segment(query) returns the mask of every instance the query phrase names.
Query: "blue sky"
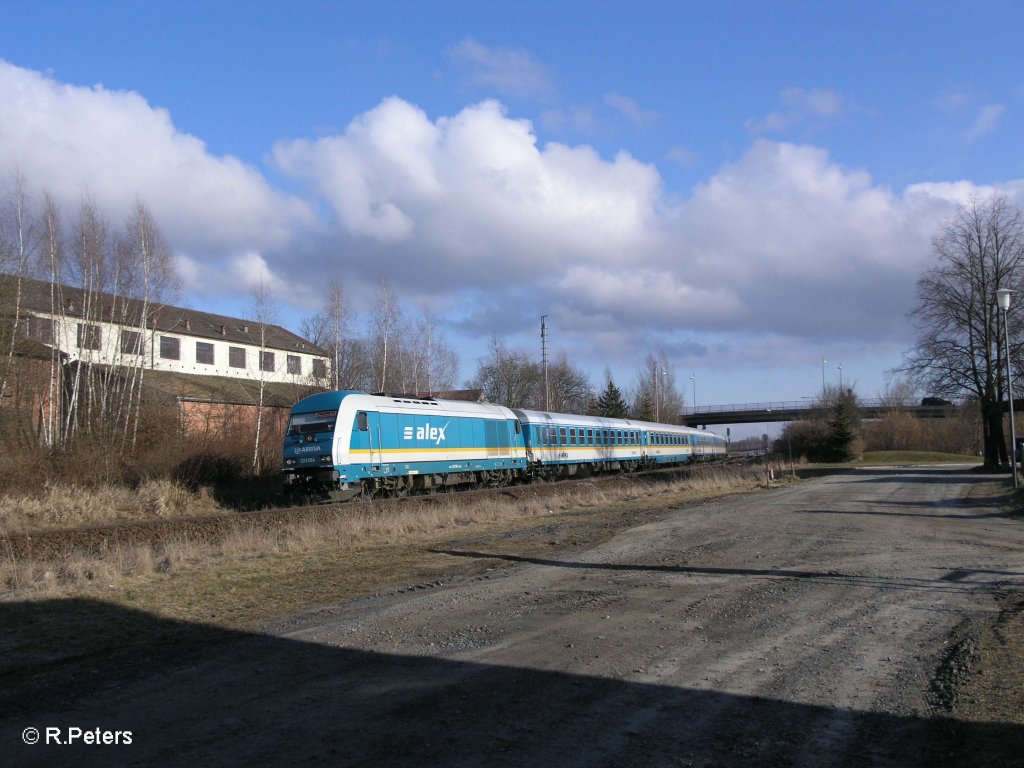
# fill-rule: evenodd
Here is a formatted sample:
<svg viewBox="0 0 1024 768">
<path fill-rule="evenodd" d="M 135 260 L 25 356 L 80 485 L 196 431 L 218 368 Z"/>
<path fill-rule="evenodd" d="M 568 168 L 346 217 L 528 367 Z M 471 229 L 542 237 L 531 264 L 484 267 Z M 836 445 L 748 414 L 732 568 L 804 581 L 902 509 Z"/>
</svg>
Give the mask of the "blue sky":
<svg viewBox="0 0 1024 768">
<path fill-rule="evenodd" d="M 48 190 L 72 210 L 85 190 L 117 221 L 136 194 L 148 201 L 180 258 L 187 302 L 210 311 L 243 312 L 250 276 L 269 279 L 290 326 L 315 310 L 327 279 L 338 278 L 362 314 L 381 276 L 411 309 L 427 305 L 443 317 L 467 378 L 493 332 L 525 350 L 535 348 L 539 315 L 549 314 L 553 343 L 599 379 L 605 366 L 626 386 L 649 352 L 664 352 L 681 382 L 696 374 L 698 404 L 796 399 L 820 389 L 822 356 L 829 380 L 855 381 L 864 397 L 875 395 L 914 338 L 906 317 L 936 230 L 968 196 L 998 193 L 1024 205 L 1024 48 L 1024 4 L 1017 2 L 590 2 L 0 2 L 0 176 L 19 166 L 37 190 Z"/>
</svg>

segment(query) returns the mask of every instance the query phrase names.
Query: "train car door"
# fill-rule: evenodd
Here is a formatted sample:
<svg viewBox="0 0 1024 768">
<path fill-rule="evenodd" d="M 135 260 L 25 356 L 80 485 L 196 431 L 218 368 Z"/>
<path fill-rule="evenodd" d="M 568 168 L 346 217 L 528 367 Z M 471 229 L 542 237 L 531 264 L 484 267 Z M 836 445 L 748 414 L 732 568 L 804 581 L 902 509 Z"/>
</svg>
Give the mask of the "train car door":
<svg viewBox="0 0 1024 768">
<path fill-rule="evenodd" d="M 519 420 L 517 419 L 513 421 L 511 428 L 510 443 L 510 455 L 513 460 L 519 459 L 519 448 L 520 442 L 524 439 L 522 436 L 522 426 Z"/>
<path fill-rule="evenodd" d="M 356 418 L 358 431 L 365 433 L 369 454 L 369 463 L 375 467 L 382 463 L 381 431 L 379 413 L 375 411 L 358 411 Z"/>
</svg>

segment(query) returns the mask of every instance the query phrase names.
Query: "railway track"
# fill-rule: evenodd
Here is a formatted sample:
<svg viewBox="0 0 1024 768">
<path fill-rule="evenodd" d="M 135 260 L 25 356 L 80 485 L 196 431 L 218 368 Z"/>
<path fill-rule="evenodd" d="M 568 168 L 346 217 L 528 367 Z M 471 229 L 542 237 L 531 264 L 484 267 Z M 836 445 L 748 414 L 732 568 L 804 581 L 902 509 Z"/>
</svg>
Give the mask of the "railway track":
<svg viewBox="0 0 1024 768">
<path fill-rule="evenodd" d="M 187 538 L 194 541 L 214 542 L 245 526 L 271 531 L 288 524 L 327 521 L 371 507 L 385 512 L 400 505 L 432 505 L 456 498 L 468 504 L 475 499 L 497 496 L 527 500 L 562 493 L 577 486 L 598 484 L 610 487 L 639 480 L 654 483 L 686 477 L 700 464 L 623 475 L 619 474 L 567 480 L 397 498 L 381 498 L 366 502 L 357 501 L 331 502 L 300 506 L 279 506 L 250 511 L 203 516 L 120 522 L 109 524 L 11 534 L 0 534 L 0 555 L 18 560 L 33 559 L 57 559 L 75 552 L 96 555 L 121 547 L 150 546 L 179 538 Z M 718 465 L 741 463 L 730 459 Z"/>
</svg>

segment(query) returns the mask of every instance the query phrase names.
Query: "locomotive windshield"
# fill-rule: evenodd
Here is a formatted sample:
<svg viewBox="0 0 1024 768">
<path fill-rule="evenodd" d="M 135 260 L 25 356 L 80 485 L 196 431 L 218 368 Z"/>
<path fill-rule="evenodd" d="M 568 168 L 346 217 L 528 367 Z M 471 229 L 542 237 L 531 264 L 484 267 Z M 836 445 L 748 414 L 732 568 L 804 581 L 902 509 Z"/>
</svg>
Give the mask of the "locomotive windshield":
<svg viewBox="0 0 1024 768">
<path fill-rule="evenodd" d="M 287 435 L 294 435 L 333 431 L 337 414 L 337 410 L 295 414 L 290 417 L 287 430 Z"/>
</svg>

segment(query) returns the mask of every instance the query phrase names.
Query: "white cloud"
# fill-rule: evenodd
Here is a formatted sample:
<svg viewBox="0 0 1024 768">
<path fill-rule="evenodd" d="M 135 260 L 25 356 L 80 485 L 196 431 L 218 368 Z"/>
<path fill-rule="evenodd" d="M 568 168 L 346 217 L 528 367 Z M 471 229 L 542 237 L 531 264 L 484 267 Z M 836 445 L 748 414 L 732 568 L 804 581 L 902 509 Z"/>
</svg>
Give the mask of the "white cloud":
<svg viewBox="0 0 1024 768">
<path fill-rule="evenodd" d="M 472 38 L 466 38 L 449 50 L 448 55 L 452 62 L 469 70 L 471 81 L 475 86 L 493 90 L 500 94 L 508 96 L 545 96 L 553 92 L 553 86 L 543 66 L 527 50 L 489 47 Z"/>
<path fill-rule="evenodd" d="M 565 332 L 583 334 L 616 324 L 633 329 L 634 338 L 658 335 L 666 339 L 684 329 L 710 333 L 772 333 L 789 338 L 867 339 L 877 344 L 908 337 L 907 317 L 916 279 L 930 258 L 930 240 L 958 201 L 982 189 L 971 186 L 917 185 L 899 193 L 876 184 L 865 170 L 842 168 L 817 147 L 761 140 L 694 190 L 690 198 L 670 209 L 657 170 L 623 152 L 606 160 L 588 146 L 538 145 L 531 122 L 510 118 L 498 102 L 485 101 L 436 120 L 400 99 L 390 99 L 353 121 L 343 134 L 318 140 L 279 142 L 274 153 L 281 170 L 309 182 L 335 213 L 342 252 L 362 254 L 357 265 L 343 256 L 326 256 L 314 273 L 336 271 L 340 258 L 349 277 L 370 284 L 381 274 L 394 275 L 410 289 L 460 299 L 462 316 L 488 328 L 521 326 L 522 316 L 559 306 Z M 823 97 L 815 108 L 824 114 L 833 109 Z M 495 307 L 516 307 L 494 321 Z"/>
<path fill-rule="evenodd" d="M 697 161 L 698 157 L 697 153 L 682 145 L 677 145 L 670 148 L 667 154 L 667 158 L 674 163 L 684 167 L 690 166 Z"/>
<path fill-rule="evenodd" d="M 1000 104 L 991 104 L 982 107 L 979 113 L 972 124 L 967 135 L 969 142 L 977 139 L 984 135 L 992 133 L 998 130 L 999 124 L 1006 110 L 1004 105 Z"/>
<path fill-rule="evenodd" d="M 200 139 L 177 130 L 166 110 L 153 107 L 138 93 L 108 90 L 99 85 L 89 88 L 63 84 L 41 74 L 0 61 L 0 170 L 20 169 L 32 187 L 48 192 L 67 209 L 75 209 L 83 195 L 89 195 L 118 222 L 138 197 L 146 201 L 171 241 L 181 247 L 202 250 L 285 244 L 297 223 L 310 220 L 307 207 L 300 201 L 274 190 L 257 170 L 232 157 L 211 155 Z"/>
<path fill-rule="evenodd" d="M 555 108 L 544 110 L 541 114 L 539 122 L 548 132 L 561 134 L 572 133 L 592 135 L 598 131 L 598 119 L 588 107 L 573 106 L 565 108 Z"/>
<path fill-rule="evenodd" d="M 459 269 L 462 279 L 471 283 L 494 276 L 496 259 L 499 271 L 524 275 L 554 256 L 611 259 L 624 251 L 633 252 L 647 239 L 661 187 L 657 171 L 622 152 L 609 163 L 590 148 L 551 144 L 539 149 L 529 121 L 509 119 L 496 101 L 486 101 L 434 122 L 418 109 L 398 99 L 390 99 L 353 122 L 343 135 L 312 141 L 279 142 L 273 153 L 281 171 L 308 181 L 329 204 L 347 233 L 397 245 L 403 243 L 431 255 L 440 271 Z M 391 258 L 399 258 L 401 251 L 392 249 Z"/>
<path fill-rule="evenodd" d="M 819 123 L 832 120 L 841 116 L 844 110 L 844 100 L 840 94 L 830 89 L 816 89 L 807 90 L 796 87 L 784 89 L 780 95 L 780 108 L 759 119 L 749 119 L 746 124 L 747 129 L 751 134 L 782 133 L 801 123 Z"/>
<path fill-rule="evenodd" d="M 263 275 L 279 298 L 306 309 L 326 279 L 341 278 L 354 298 L 385 275 L 405 300 L 429 299 L 436 312 L 450 309 L 468 335 L 530 330 L 539 314 L 550 313 L 567 348 L 598 364 L 612 352 L 625 356 L 663 347 L 687 355 L 712 354 L 751 359 L 762 340 L 772 359 L 788 361 L 822 341 L 888 349 L 909 341 L 906 319 L 917 278 L 930 259 L 930 242 L 941 224 L 967 197 L 998 192 L 1024 203 L 1024 181 L 990 188 L 939 180 L 893 190 L 877 184 L 865 170 L 841 167 L 822 148 L 761 139 L 678 202 L 664 193 L 659 170 L 623 151 L 606 158 L 587 145 L 539 144 L 532 122 L 511 117 L 497 101 L 485 100 L 438 118 L 399 98 L 386 99 L 331 137 L 279 141 L 271 154 L 278 171 L 309 188 L 304 201 L 278 191 L 252 166 L 210 154 L 199 139 L 179 132 L 166 112 L 152 107 L 140 95 L 64 85 L 38 74 L 0 63 L 0 171 L 19 164 L 30 180 L 73 206 L 88 191 L 115 222 L 138 193 L 150 204 L 176 252 L 186 284 L 194 290 L 245 295 L 254 275 Z M 841 114 L 842 100 L 825 93 L 798 92 L 783 100 L 803 115 Z"/>
<path fill-rule="evenodd" d="M 658 117 L 656 112 L 642 109 L 635 100 L 617 93 L 609 93 L 604 96 L 605 103 L 623 115 L 638 127 L 644 127 L 656 121 Z"/>
</svg>

